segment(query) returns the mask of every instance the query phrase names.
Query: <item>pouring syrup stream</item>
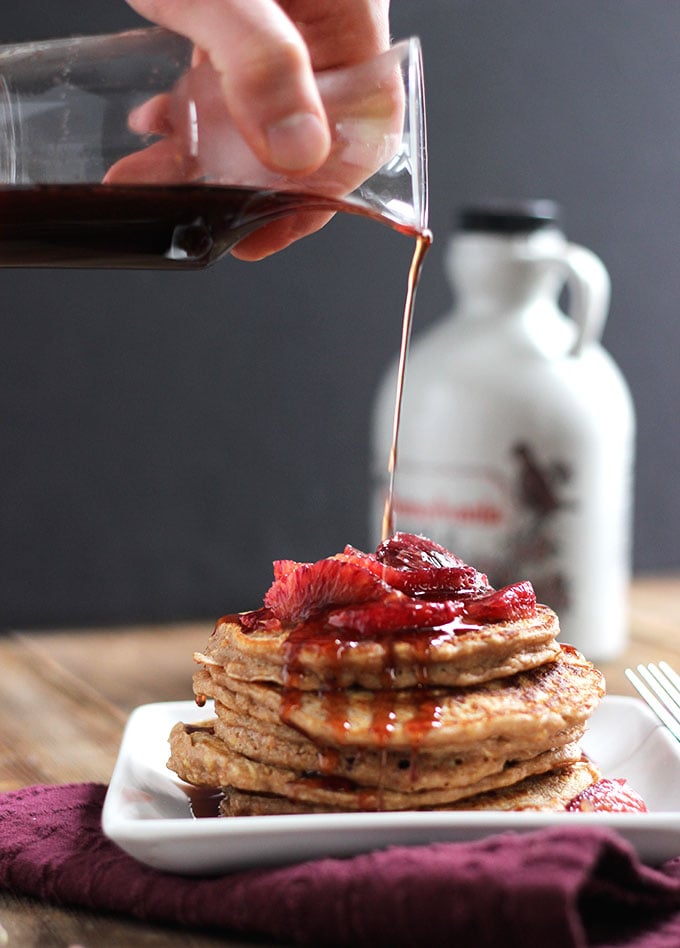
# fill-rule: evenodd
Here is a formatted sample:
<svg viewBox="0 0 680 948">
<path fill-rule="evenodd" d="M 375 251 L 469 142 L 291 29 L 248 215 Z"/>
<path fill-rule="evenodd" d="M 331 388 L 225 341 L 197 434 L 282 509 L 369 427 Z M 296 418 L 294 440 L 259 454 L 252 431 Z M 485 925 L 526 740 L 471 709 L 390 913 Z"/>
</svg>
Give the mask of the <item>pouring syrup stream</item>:
<svg viewBox="0 0 680 948">
<path fill-rule="evenodd" d="M 401 343 L 398 367 L 393 420 L 392 437 L 388 465 L 388 487 L 382 519 L 382 539 L 385 540 L 393 534 L 395 526 L 394 505 L 394 497 L 398 450 L 398 443 L 407 359 L 412 327 L 416 292 L 425 256 L 432 243 L 432 234 L 428 229 L 416 235 L 416 245 L 409 270 L 407 291 L 403 317 Z"/>
</svg>

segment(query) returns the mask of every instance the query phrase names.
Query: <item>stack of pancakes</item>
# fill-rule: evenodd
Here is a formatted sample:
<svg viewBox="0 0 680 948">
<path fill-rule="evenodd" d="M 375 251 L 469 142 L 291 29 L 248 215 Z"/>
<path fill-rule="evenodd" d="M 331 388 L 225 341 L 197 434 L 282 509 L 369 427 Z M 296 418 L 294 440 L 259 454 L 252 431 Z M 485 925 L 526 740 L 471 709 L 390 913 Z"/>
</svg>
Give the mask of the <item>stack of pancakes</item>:
<svg viewBox="0 0 680 948">
<path fill-rule="evenodd" d="M 220 619 L 204 651 L 194 656 L 200 667 L 193 677 L 198 704 L 214 698 L 215 717 L 198 725 L 176 724 L 171 734 L 170 768 L 190 784 L 223 790 L 222 814 L 245 815 L 370 810 L 485 809 L 562 809 L 600 774 L 582 755 L 579 742 L 604 690 L 601 674 L 573 648 L 557 645 L 558 619 L 551 610 L 534 602 L 530 608 L 510 609 L 505 617 L 471 621 L 466 615 L 434 626 L 397 629 L 347 629 L 329 619 L 336 602 L 296 620 L 277 617 L 269 608 Z M 489 596 L 487 586 L 472 597 Z"/>
</svg>

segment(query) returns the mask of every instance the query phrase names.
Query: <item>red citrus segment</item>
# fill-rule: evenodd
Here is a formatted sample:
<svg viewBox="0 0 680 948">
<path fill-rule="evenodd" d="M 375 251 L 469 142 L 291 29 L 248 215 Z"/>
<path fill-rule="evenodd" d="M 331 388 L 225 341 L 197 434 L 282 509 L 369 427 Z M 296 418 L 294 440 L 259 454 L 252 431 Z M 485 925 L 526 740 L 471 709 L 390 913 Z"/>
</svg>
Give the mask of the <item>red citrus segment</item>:
<svg viewBox="0 0 680 948">
<path fill-rule="evenodd" d="M 329 558 L 313 563 L 303 563 L 276 579 L 264 597 L 264 603 L 279 620 L 291 622 L 303 621 L 314 613 L 328 607 L 367 602 L 384 596 L 389 591 L 378 576 L 362 566 L 342 559 Z"/>
<path fill-rule="evenodd" d="M 453 600 L 445 601 L 418 600 L 409 598 L 391 597 L 380 601 L 370 602 L 363 605 L 335 610 L 329 614 L 327 620 L 331 625 L 363 634 L 422 628 L 431 628 L 445 624 L 463 614 L 464 606 L 462 602 Z"/>
<path fill-rule="evenodd" d="M 468 617 L 476 621 L 486 623 L 508 621 L 530 617 L 535 614 L 536 606 L 536 596 L 532 585 L 528 582 L 520 582 L 503 588 L 477 598 L 466 600 L 465 605 L 465 612 Z"/>
<path fill-rule="evenodd" d="M 647 808 L 642 798 L 637 792 L 627 785 L 625 780 L 620 778 L 612 779 L 604 778 L 587 787 L 568 804 L 566 809 L 571 812 L 647 812 Z"/>
<path fill-rule="evenodd" d="M 431 567 L 444 567 L 465 566 L 464 562 L 445 548 L 422 536 L 403 532 L 398 532 L 381 543 L 376 550 L 376 558 L 382 563 L 399 568 L 421 569 Z"/>
</svg>

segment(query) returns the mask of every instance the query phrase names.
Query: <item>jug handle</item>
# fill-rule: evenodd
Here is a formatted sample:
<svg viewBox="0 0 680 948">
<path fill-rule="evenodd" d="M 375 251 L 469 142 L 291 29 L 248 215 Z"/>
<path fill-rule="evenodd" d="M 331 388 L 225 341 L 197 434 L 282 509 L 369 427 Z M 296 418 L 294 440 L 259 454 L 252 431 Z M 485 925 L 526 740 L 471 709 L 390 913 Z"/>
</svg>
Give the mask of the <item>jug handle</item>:
<svg viewBox="0 0 680 948">
<path fill-rule="evenodd" d="M 602 261 L 591 250 L 576 244 L 568 244 L 563 260 L 566 272 L 565 277 L 569 295 L 569 315 L 577 325 L 577 334 L 569 355 L 579 356 L 585 346 L 600 339 L 603 331 L 608 312 L 610 299 L 610 280 L 609 275 Z"/>
</svg>

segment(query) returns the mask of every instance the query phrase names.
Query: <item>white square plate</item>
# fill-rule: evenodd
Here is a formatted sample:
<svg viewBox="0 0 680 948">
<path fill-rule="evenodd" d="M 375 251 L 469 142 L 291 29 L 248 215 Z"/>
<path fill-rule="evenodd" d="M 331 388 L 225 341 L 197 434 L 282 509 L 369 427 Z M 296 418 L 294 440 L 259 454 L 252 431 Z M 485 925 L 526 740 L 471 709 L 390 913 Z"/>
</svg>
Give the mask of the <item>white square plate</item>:
<svg viewBox="0 0 680 948">
<path fill-rule="evenodd" d="M 210 709 L 200 709 L 192 702 L 157 703 L 138 707 L 130 716 L 104 805 L 102 820 L 104 833 L 137 860 L 161 870 L 190 875 L 221 873 L 245 868 L 288 863 L 329 856 L 346 856 L 396 844 L 407 845 L 470 840 L 509 830 L 523 832 L 560 824 L 610 827 L 630 841 L 644 861 L 655 865 L 680 854 L 680 746 L 640 700 L 615 696 L 605 698 L 591 720 L 582 747 L 608 777 L 623 777 L 643 796 L 650 812 L 644 814 L 492 812 L 424 812 L 316 814 L 226 818 L 193 818 L 186 787 L 165 765 L 168 754 L 168 734 L 177 720 L 191 723 L 211 717 Z"/>
</svg>

